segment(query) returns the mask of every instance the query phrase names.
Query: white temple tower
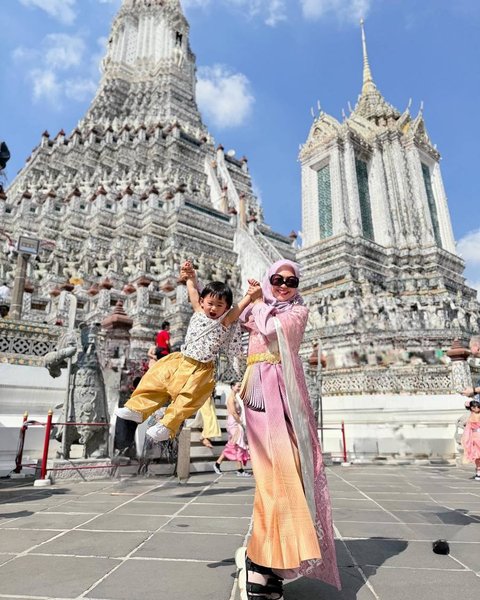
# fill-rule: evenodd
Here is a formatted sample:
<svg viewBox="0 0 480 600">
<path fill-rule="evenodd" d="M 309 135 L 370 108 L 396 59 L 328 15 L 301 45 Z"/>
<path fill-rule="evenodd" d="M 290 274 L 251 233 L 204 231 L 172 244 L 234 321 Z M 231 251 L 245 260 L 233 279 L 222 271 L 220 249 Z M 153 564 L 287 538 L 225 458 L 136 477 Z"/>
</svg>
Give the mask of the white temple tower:
<svg viewBox="0 0 480 600">
<path fill-rule="evenodd" d="M 475 291 L 465 285 L 463 261 L 456 253 L 447 201 L 440 168 L 440 155 L 427 134 L 421 108 L 415 118 L 410 113 L 410 106 L 402 113 L 386 101 L 374 83 L 369 63 L 364 31 L 362 22 L 363 64 L 363 85 L 355 108 L 341 122 L 321 111 L 313 123 L 307 140 L 300 152 L 302 175 L 303 247 L 298 258 L 305 268 L 307 298 L 312 308 L 312 321 L 319 330 L 311 330 L 310 339 L 320 338 L 331 368 L 390 363 L 407 360 L 413 356 L 420 360 L 435 361 L 434 352 L 449 345 L 455 337 L 465 337 L 479 329 L 479 311 Z"/>
<path fill-rule="evenodd" d="M 24 234 L 53 242 L 28 269 L 28 292 L 24 298 L 24 319 L 65 325 L 68 306 L 64 294 L 73 293 L 77 300 L 77 322 L 103 319 L 119 299 L 133 320 L 131 357 L 143 357 L 158 325 L 165 317 L 171 321 L 174 341 L 181 341 L 190 312 L 183 288 L 175 286 L 180 264 L 188 257 L 194 257 L 202 280 L 223 279 L 239 292 L 247 276 L 260 277 L 267 263 L 285 254 L 293 255 L 292 240 L 273 232 L 263 221 L 262 210 L 253 192 L 246 159 L 232 157 L 217 146 L 202 121 L 195 99 L 195 57 L 189 46 L 189 27 L 178 0 L 125 0 L 114 20 L 103 65 L 103 76 L 89 110 L 70 134 L 62 130 L 53 138 L 46 132 L 0 202 L 0 220 L 12 239 Z M 0 281 L 13 281 L 13 260 L 0 255 Z"/>
</svg>

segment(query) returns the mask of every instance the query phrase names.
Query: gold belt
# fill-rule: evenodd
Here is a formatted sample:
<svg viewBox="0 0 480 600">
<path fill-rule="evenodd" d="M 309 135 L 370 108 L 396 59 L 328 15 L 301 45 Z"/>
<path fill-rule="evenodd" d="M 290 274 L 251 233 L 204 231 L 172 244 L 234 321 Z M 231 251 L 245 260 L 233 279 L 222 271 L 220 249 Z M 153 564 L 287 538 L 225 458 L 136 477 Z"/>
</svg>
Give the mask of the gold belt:
<svg viewBox="0 0 480 600">
<path fill-rule="evenodd" d="M 260 353 L 249 355 L 247 358 L 247 365 L 252 365 L 261 362 L 266 362 L 270 364 L 277 364 L 281 363 L 280 353 L 276 353 L 264 352 L 265 353 Z"/>
</svg>

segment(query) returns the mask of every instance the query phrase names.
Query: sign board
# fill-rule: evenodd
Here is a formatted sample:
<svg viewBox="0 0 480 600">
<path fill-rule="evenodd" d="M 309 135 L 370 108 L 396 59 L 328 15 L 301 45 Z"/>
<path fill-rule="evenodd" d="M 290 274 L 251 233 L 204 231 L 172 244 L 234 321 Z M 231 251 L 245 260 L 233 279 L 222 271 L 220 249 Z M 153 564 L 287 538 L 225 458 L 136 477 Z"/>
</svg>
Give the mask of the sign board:
<svg viewBox="0 0 480 600">
<path fill-rule="evenodd" d="M 40 240 L 26 236 L 20 236 L 18 242 L 17 249 L 19 253 L 33 255 L 37 255 L 39 252 Z"/>
</svg>

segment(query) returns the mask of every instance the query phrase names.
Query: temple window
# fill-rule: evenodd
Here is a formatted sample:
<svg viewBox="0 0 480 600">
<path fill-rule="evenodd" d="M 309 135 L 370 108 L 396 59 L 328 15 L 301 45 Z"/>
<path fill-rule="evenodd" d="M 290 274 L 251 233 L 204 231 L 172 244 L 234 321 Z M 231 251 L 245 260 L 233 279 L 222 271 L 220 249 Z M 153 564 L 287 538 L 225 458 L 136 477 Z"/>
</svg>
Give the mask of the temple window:
<svg viewBox="0 0 480 600">
<path fill-rule="evenodd" d="M 368 167 L 366 162 L 357 158 L 355 161 L 357 182 L 358 188 L 363 236 L 368 239 L 374 240 L 374 234 L 369 190 L 368 173 Z"/>
<path fill-rule="evenodd" d="M 430 168 L 422 162 L 422 171 L 428 204 L 435 240 L 438 246 L 442 247 L 442 244 L 437 209 L 432 185 Z"/>
<path fill-rule="evenodd" d="M 333 235 L 332 210 L 330 171 L 328 163 L 317 171 L 318 203 L 320 239 L 324 239 Z"/>
</svg>

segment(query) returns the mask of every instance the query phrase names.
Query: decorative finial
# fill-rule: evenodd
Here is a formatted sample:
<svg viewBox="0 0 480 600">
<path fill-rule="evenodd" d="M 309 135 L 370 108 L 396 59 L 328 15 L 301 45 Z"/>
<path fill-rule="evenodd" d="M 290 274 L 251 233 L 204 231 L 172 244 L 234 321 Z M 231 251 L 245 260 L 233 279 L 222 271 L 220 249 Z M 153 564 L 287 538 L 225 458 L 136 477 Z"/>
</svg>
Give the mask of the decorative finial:
<svg viewBox="0 0 480 600">
<path fill-rule="evenodd" d="M 373 90 L 375 87 L 368 59 L 366 40 L 363 17 L 360 21 L 361 27 L 362 37 L 363 59 L 363 77 L 362 94 Z"/>
<path fill-rule="evenodd" d="M 315 117 L 315 115 L 313 107 L 310 108 L 311 116 L 314 117 Z"/>
</svg>

